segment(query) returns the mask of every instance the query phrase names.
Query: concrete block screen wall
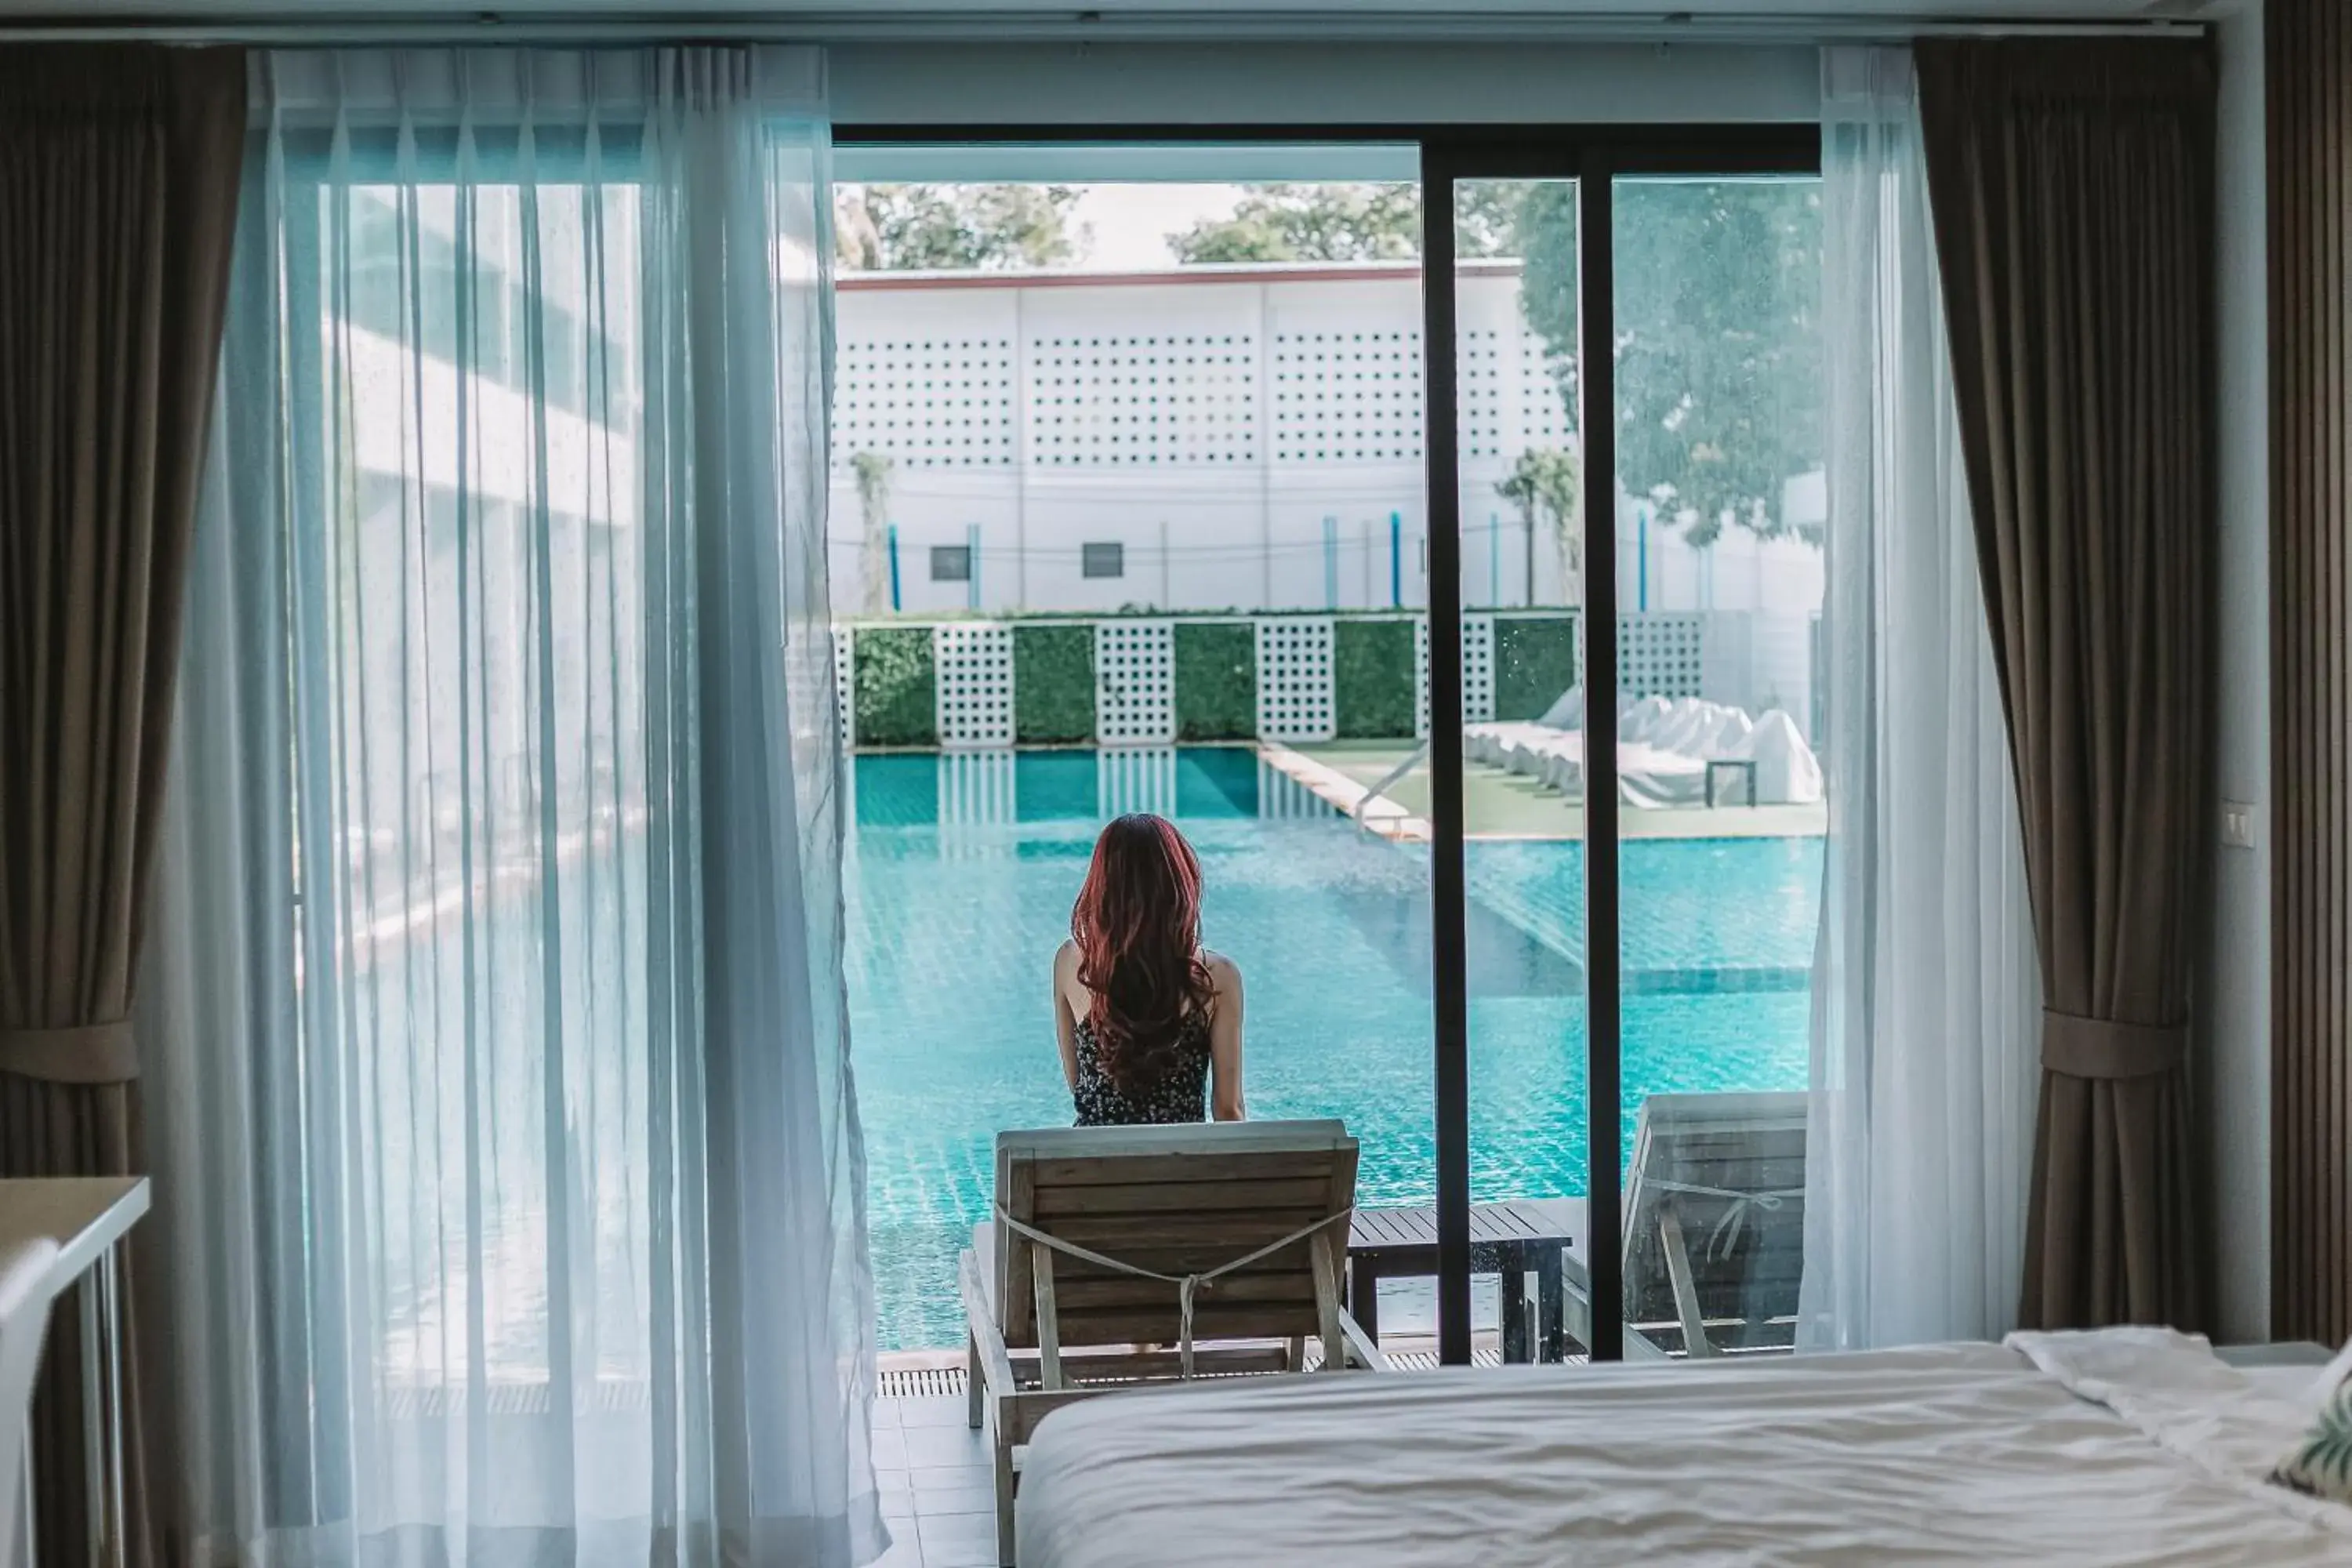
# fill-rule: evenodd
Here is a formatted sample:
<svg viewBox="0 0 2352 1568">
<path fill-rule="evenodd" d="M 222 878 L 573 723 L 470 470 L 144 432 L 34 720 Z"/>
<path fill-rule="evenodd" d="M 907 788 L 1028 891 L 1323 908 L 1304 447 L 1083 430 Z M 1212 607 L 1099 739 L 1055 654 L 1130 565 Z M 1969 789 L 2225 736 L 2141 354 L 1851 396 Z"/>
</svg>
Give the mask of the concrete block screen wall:
<svg viewBox="0 0 2352 1568">
<path fill-rule="evenodd" d="M 980 751 L 1009 746 L 1097 745 L 1108 749 L 1257 741 L 1411 740 L 1427 732 L 1427 627 L 1423 615 L 1372 613 L 1334 616 L 1045 617 L 1007 621 L 883 622 L 836 626 L 836 673 L 846 735 L 859 750 Z M 1531 720 L 1549 707 L 1577 679 L 1577 617 L 1570 611 L 1465 616 L 1465 651 L 1475 670 L 1473 719 Z"/>
</svg>

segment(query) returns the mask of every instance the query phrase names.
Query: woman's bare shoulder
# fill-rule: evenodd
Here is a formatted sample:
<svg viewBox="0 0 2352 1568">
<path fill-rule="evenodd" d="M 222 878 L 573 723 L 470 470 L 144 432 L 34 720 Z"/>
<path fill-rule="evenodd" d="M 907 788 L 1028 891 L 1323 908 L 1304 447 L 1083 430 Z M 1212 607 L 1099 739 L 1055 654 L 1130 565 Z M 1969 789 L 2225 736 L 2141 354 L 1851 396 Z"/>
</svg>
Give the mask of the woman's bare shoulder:
<svg viewBox="0 0 2352 1568">
<path fill-rule="evenodd" d="M 1231 991 L 1241 984 L 1241 970 L 1236 962 L 1228 956 L 1204 949 L 1202 955 L 1203 963 L 1216 988 L 1222 992 Z"/>
<path fill-rule="evenodd" d="M 1054 956 L 1054 967 L 1056 974 L 1075 974 L 1079 963 L 1080 955 L 1077 944 L 1074 939 L 1065 938 L 1058 946 Z"/>
</svg>

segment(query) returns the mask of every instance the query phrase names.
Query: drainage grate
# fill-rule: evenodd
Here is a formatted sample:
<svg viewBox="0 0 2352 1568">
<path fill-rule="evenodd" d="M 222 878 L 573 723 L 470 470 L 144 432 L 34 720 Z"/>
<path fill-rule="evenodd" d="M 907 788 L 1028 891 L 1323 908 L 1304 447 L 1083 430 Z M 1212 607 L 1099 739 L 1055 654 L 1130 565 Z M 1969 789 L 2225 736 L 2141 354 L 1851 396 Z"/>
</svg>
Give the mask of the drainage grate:
<svg viewBox="0 0 2352 1568">
<path fill-rule="evenodd" d="M 886 1370 L 880 1371 L 877 1393 L 884 1397 L 906 1398 L 963 1395 L 966 1392 L 966 1370 L 958 1366 Z"/>
<path fill-rule="evenodd" d="M 887 1398 L 912 1398 L 963 1395 L 967 1390 L 965 1367 L 961 1364 L 887 1368 L 879 1371 L 877 1394 Z M 1433 1371 L 1439 1366 L 1437 1352 L 1432 1349 L 1390 1352 L 1387 1356 L 1392 1368 L 1399 1371 Z M 1504 1363 L 1498 1347 L 1480 1346 L 1474 1350 L 1474 1364 L 1480 1367 L 1498 1367 Z M 1319 1364 L 1319 1352 L 1310 1348 L 1307 1364 L 1310 1370 Z"/>
<path fill-rule="evenodd" d="M 1391 1371 L 1434 1371 L 1440 1367 L 1438 1353 L 1434 1349 L 1386 1352 Z M 1473 1364 L 1477 1367 L 1498 1367 L 1504 1364 L 1499 1348 L 1475 1347 L 1473 1355 Z"/>
</svg>

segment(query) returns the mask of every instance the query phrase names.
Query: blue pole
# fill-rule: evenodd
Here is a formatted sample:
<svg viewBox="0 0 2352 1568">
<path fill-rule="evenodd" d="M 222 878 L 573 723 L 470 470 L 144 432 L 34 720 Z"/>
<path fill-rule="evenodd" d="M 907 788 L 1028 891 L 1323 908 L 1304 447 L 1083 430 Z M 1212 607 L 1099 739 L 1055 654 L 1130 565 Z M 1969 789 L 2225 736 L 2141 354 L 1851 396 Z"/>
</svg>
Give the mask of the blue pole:
<svg viewBox="0 0 2352 1568">
<path fill-rule="evenodd" d="M 981 605 L 980 582 L 981 561 L 980 529 L 976 523 L 967 523 L 968 572 L 967 576 L 967 596 L 968 609 L 978 610 Z"/>
<path fill-rule="evenodd" d="M 1500 530 L 1498 515 L 1490 512 L 1488 524 L 1490 574 L 1488 603 L 1489 608 L 1500 606 Z"/>
<path fill-rule="evenodd" d="M 1647 606 L 1647 535 L 1649 514 L 1647 507 L 1639 507 L 1637 510 L 1637 568 L 1639 575 L 1637 584 L 1637 611 L 1645 613 Z"/>
<path fill-rule="evenodd" d="M 1402 521 L 1400 512 L 1392 510 L 1391 516 L 1391 608 L 1402 608 Z"/>
<path fill-rule="evenodd" d="M 1339 574 L 1337 520 L 1327 516 L 1323 521 L 1323 530 L 1327 608 L 1335 609 L 1339 607 Z"/>
<path fill-rule="evenodd" d="M 901 608 L 901 593 L 898 527 L 893 523 L 887 526 L 887 538 L 889 576 L 890 607 L 895 613 Z"/>
</svg>

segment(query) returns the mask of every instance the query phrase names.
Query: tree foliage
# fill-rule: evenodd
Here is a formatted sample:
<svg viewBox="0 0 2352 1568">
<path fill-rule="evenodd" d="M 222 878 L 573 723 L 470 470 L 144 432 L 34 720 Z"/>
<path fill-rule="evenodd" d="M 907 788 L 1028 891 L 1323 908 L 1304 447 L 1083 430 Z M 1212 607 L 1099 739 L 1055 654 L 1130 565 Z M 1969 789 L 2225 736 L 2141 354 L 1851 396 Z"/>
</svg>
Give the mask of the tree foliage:
<svg viewBox="0 0 2352 1568">
<path fill-rule="evenodd" d="M 1711 544 L 1727 521 L 1768 538 L 1790 530 L 1781 504 L 1786 480 L 1821 466 L 1823 372 L 1820 337 L 1821 225 L 1817 188 L 1798 181 L 1657 181 L 1622 182 L 1616 190 L 1614 261 L 1619 476 L 1631 492 L 1649 498 L 1669 521 L 1680 517 L 1693 543 Z M 1262 186 L 1227 219 L 1201 223 L 1171 242 L 1185 261 L 1353 261 L 1415 258 L 1420 249 L 1419 190 L 1412 184 L 1318 184 Z M 1578 199 L 1572 182 L 1465 182 L 1457 186 L 1456 253 L 1462 259 L 1516 255 L 1526 261 L 1521 301 L 1528 324 L 1544 343 L 1572 420 L 1578 416 Z"/>
<path fill-rule="evenodd" d="M 1069 262 L 1078 256 L 1085 235 L 1070 223 L 1080 192 L 1065 184 L 867 184 L 838 186 L 835 198 L 835 256 L 845 271 L 1037 268 Z"/>
<path fill-rule="evenodd" d="M 863 449 L 852 455 L 851 464 L 859 500 L 862 523 L 860 552 L 861 608 L 872 615 L 888 607 L 888 570 L 887 553 L 887 536 L 894 461 L 887 454 Z"/>
<path fill-rule="evenodd" d="M 1684 518 L 1686 538 L 1704 547 L 1729 521 L 1767 538 L 1791 531 L 1781 504 L 1785 481 L 1822 464 L 1823 364 L 1820 336 L 1821 216 L 1817 186 L 1793 181 L 1626 181 L 1615 191 L 1613 265 L 1618 471 L 1628 491 L 1651 498 L 1666 519 Z M 1529 326 L 1545 342 L 1573 416 L 1578 405 L 1577 197 L 1572 184 L 1530 185 L 1518 230 L 1527 268 L 1521 302 Z"/>
<path fill-rule="evenodd" d="M 1519 455 L 1510 474 L 1495 487 L 1497 494 L 1517 507 L 1527 527 L 1529 554 L 1527 564 L 1530 599 L 1534 591 L 1533 541 L 1539 532 L 1549 531 L 1558 552 L 1562 584 L 1569 589 L 1569 603 L 1580 605 L 1583 521 L 1581 461 L 1575 452 L 1552 448 L 1533 448 Z"/>
<path fill-rule="evenodd" d="M 1419 254 L 1419 195 L 1412 184 L 1274 184 L 1253 187 L 1229 217 L 1200 220 L 1188 230 L 1168 237 L 1171 250 L 1185 264 L 1410 260 Z"/>
<path fill-rule="evenodd" d="M 1338 263 L 1418 259 L 1422 247 L 1420 190 L 1414 183 L 1315 183 L 1256 185 L 1227 218 L 1203 220 L 1168 239 L 1175 255 L 1186 264 L 1301 262 Z M 1507 183 L 1466 182 L 1457 187 L 1456 230 L 1458 254 L 1475 258 L 1509 254 L 1515 238 L 1519 187 Z"/>
</svg>

